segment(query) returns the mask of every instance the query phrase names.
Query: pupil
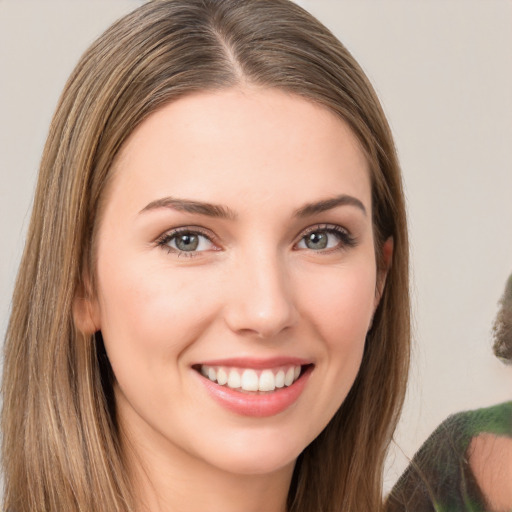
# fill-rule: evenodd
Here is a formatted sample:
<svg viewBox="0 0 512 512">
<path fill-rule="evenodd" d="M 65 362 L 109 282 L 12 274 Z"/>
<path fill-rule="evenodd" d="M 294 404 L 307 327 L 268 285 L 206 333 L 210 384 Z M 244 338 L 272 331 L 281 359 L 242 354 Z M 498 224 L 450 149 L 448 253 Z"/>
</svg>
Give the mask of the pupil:
<svg viewBox="0 0 512 512">
<path fill-rule="evenodd" d="M 193 251 L 197 249 L 199 240 L 197 235 L 189 234 L 182 234 L 177 240 L 176 244 L 179 250 L 186 251 Z"/>
<path fill-rule="evenodd" d="M 313 233 L 308 236 L 306 243 L 307 246 L 312 249 L 322 249 L 326 248 L 327 244 L 327 235 L 324 233 Z"/>
</svg>

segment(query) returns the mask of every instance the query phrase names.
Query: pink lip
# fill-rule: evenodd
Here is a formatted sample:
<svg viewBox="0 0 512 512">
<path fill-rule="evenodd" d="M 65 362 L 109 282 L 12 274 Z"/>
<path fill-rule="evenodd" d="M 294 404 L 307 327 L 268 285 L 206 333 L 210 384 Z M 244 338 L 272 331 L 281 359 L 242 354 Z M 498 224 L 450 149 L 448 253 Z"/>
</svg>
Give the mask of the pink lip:
<svg viewBox="0 0 512 512">
<path fill-rule="evenodd" d="M 314 367 L 312 365 L 307 367 L 298 380 L 294 382 L 291 386 L 282 388 L 270 393 L 258 394 L 245 393 L 234 390 L 226 386 L 221 386 L 196 372 L 201 381 L 214 400 L 228 410 L 240 415 L 255 417 L 267 417 L 272 416 L 284 411 L 297 401 L 305 387 Z M 221 364 L 204 363 L 213 366 L 236 366 L 248 368 L 259 368 L 262 366 L 248 366 L 248 362 L 244 359 L 242 364 L 227 364 L 227 360 L 223 360 Z M 284 363 L 269 364 L 269 360 L 266 360 L 266 368 L 280 365 Z M 284 364 L 293 364 L 288 357 Z M 230 360 L 230 362 L 240 363 L 242 360 Z"/>
<path fill-rule="evenodd" d="M 289 365 L 298 366 L 304 366 L 312 363 L 313 361 L 294 357 L 274 357 L 272 358 L 233 358 L 203 361 L 199 364 L 209 366 L 222 366 L 244 368 L 261 369 L 272 368 Z"/>
</svg>

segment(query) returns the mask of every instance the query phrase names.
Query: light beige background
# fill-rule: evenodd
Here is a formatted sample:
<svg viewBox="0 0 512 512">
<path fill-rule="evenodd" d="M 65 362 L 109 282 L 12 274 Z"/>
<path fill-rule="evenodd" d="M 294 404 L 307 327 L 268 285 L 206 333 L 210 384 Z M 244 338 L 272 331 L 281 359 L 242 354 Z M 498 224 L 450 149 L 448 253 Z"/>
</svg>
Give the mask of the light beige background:
<svg viewBox="0 0 512 512">
<path fill-rule="evenodd" d="M 512 266 L 512 6 L 511 0 L 304 0 L 299 2 L 330 27 L 360 61 L 379 93 L 393 129 L 403 168 L 410 218 L 415 344 L 409 396 L 388 466 L 386 488 L 390 486 L 418 446 L 441 420 L 454 411 L 483 406 L 512 398 L 512 368 L 504 367 L 491 356 L 490 332 L 498 298 Z M 53 110 L 66 79 L 82 52 L 112 21 L 141 3 L 135 0 L 0 0 L 0 333 L 5 333 L 11 292 L 27 225 L 38 163 Z"/>
</svg>

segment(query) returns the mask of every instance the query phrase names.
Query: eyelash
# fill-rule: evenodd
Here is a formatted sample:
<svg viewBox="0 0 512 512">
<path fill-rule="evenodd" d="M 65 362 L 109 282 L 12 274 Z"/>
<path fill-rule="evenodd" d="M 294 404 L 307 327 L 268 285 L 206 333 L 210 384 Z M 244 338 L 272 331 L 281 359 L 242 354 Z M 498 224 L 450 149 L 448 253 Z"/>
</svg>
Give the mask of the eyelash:
<svg viewBox="0 0 512 512">
<path fill-rule="evenodd" d="M 334 234 L 339 240 L 339 244 L 334 247 L 321 250 L 315 252 L 326 254 L 337 251 L 349 249 L 355 247 L 357 244 L 357 239 L 346 229 L 341 226 L 332 224 L 323 224 L 319 225 L 316 225 L 306 229 L 301 235 L 298 243 L 302 242 L 309 235 L 316 233 L 321 233 Z"/>
<path fill-rule="evenodd" d="M 322 233 L 333 234 L 337 236 L 339 240 L 339 244 L 334 247 L 315 251 L 309 248 L 312 252 L 325 253 L 329 253 L 354 247 L 358 244 L 355 237 L 350 234 L 346 229 L 338 225 L 330 224 L 317 225 L 312 226 L 301 233 L 300 240 L 293 245 L 296 246 L 308 236 L 314 233 Z M 185 234 L 193 235 L 206 238 L 211 244 L 215 245 L 215 239 L 212 234 L 204 231 L 197 227 L 181 227 L 165 233 L 156 240 L 156 245 L 165 249 L 169 253 L 174 253 L 181 257 L 181 256 L 190 258 L 199 256 L 202 251 L 182 251 L 169 246 L 171 241 L 180 235 Z M 295 249 L 298 250 L 305 250 L 303 249 Z"/>
<path fill-rule="evenodd" d="M 182 251 L 169 246 L 169 243 L 180 235 L 188 234 L 205 238 L 215 246 L 215 239 L 212 234 L 204 231 L 199 228 L 194 226 L 195 227 L 183 227 L 175 229 L 165 233 L 160 237 L 156 241 L 157 246 L 161 247 L 169 253 L 177 254 L 180 257 L 188 257 L 190 258 L 199 256 L 202 251 Z"/>
</svg>

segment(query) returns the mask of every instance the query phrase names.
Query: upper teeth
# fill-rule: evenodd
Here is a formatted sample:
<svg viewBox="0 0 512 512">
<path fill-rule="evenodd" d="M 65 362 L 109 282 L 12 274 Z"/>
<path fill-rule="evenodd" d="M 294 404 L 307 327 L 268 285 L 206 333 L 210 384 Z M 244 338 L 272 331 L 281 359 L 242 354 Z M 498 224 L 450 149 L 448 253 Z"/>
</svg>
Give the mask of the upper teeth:
<svg viewBox="0 0 512 512">
<path fill-rule="evenodd" d="M 260 370 L 250 369 L 229 368 L 220 366 L 212 366 L 202 365 L 200 369 L 201 373 L 211 381 L 216 382 L 220 385 L 226 385 L 232 389 L 236 389 L 240 388 L 245 391 L 270 391 L 290 385 L 297 380 L 301 372 L 301 366 L 285 366 L 277 368 Z"/>
</svg>

